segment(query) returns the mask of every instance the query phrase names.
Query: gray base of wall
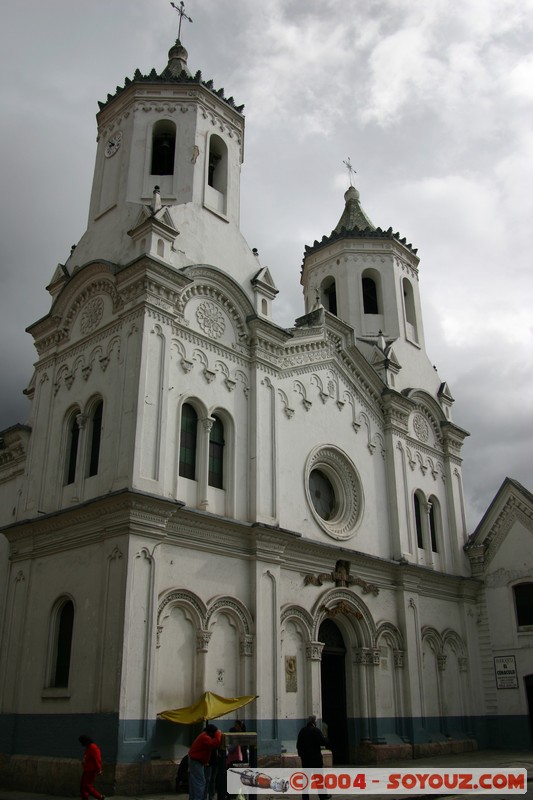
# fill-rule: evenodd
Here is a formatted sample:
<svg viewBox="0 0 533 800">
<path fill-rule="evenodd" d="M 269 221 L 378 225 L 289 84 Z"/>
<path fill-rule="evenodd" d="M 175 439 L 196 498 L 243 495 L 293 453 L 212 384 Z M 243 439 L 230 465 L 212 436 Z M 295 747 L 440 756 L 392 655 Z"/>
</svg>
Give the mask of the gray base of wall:
<svg viewBox="0 0 533 800">
<path fill-rule="evenodd" d="M 8 788 L 67 796 L 79 796 L 82 749 L 77 739 L 80 732 L 86 732 L 101 746 L 105 767 L 97 786 L 107 795 L 119 794 L 132 795 L 153 792 L 174 792 L 177 769 L 180 758 L 202 726 L 179 726 L 159 720 L 141 720 L 132 729 L 132 722 L 122 723 L 115 714 L 96 715 L 0 715 L 0 785 Z M 494 748 L 527 749 L 532 745 L 528 716 L 479 717 L 422 720 L 412 718 L 367 720 L 363 728 L 361 720 L 350 720 L 348 725 L 349 761 L 355 765 L 379 765 L 391 760 L 418 758 Z M 305 720 L 247 720 L 248 731 L 258 731 L 258 763 L 263 767 L 281 763 L 282 746 L 293 751 L 298 730 L 305 724 Z M 227 731 L 233 720 L 220 720 L 220 728 Z M 134 731 L 144 734 L 135 738 Z"/>
<path fill-rule="evenodd" d="M 0 755 L 0 784 L 2 788 L 79 798 L 79 790 L 81 774 L 81 761 L 76 759 L 39 756 Z M 103 773 L 97 780 L 95 786 L 106 796 L 117 794 L 129 796 L 155 792 L 175 793 L 177 766 L 176 762 L 159 760 L 144 763 L 105 765 Z"/>
</svg>

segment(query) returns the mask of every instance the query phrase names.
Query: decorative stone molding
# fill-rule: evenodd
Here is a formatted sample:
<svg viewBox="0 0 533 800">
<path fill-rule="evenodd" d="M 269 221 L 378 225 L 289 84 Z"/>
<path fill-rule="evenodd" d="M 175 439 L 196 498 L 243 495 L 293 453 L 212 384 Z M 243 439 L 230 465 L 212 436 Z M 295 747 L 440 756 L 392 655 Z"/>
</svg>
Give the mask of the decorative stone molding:
<svg viewBox="0 0 533 800">
<path fill-rule="evenodd" d="M 395 668 L 403 668 L 404 666 L 404 658 L 405 654 L 404 651 L 400 650 L 394 650 L 393 652 L 394 664 Z"/>
<path fill-rule="evenodd" d="M 205 303 L 210 303 L 215 308 L 222 308 L 232 322 L 238 341 L 245 341 L 247 334 L 243 320 L 245 319 L 246 313 L 241 314 L 229 300 L 224 291 L 219 287 L 199 282 L 198 278 L 209 276 L 201 274 L 208 268 L 192 267 L 187 270 L 187 275 L 196 279 L 194 283 L 184 289 L 177 302 L 177 312 L 183 315 L 187 304 L 192 298 L 206 297 Z M 220 329 L 220 320 L 214 313 L 210 306 L 205 306 L 205 312 L 202 316 L 202 322 L 206 327 L 206 334 L 213 338 L 219 338 L 221 333 L 214 337 L 209 331 L 217 333 Z M 223 287 L 229 292 L 233 291 L 233 286 Z M 224 277 L 220 276 L 219 280 L 224 283 Z M 208 280 L 214 279 L 211 272 Z"/>
<path fill-rule="evenodd" d="M 437 654 L 437 660 L 438 670 L 440 671 L 444 671 L 446 667 L 447 657 L 447 655 L 443 654 Z"/>
<path fill-rule="evenodd" d="M 419 440 L 423 442 L 427 442 L 429 438 L 429 426 L 425 418 L 419 413 L 416 413 L 413 418 L 413 427 L 415 434 Z"/>
<path fill-rule="evenodd" d="M 320 573 L 317 575 L 307 574 L 304 578 L 304 585 L 309 585 L 322 586 L 324 582 L 334 582 L 336 587 L 343 587 L 357 585 L 361 587 L 364 594 L 372 593 L 373 595 L 378 596 L 380 590 L 376 585 L 367 583 L 361 578 L 350 575 L 350 562 L 345 560 L 337 560 L 334 571 L 330 573 Z"/>
<path fill-rule="evenodd" d="M 353 647 L 354 663 L 358 665 L 369 666 L 374 665 L 374 660 L 373 651 L 368 648 L 364 647 Z M 379 659 L 378 662 L 379 665 Z"/>
<path fill-rule="evenodd" d="M 254 645 L 255 637 L 251 634 L 244 634 L 240 639 L 240 656 L 250 657 L 254 655 Z"/>
<path fill-rule="evenodd" d="M 79 428 L 82 430 L 85 428 L 90 418 L 87 414 L 86 414 L 81 413 L 76 416 L 76 420 Z"/>
<path fill-rule="evenodd" d="M 115 546 L 113 550 L 110 554 L 108 558 L 110 561 L 118 559 L 122 559 L 123 555 L 123 554 L 119 547 Z"/>
<path fill-rule="evenodd" d="M 251 635 L 252 622 L 247 608 L 241 603 L 234 598 L 225 596 L 218 598 L 210 603 L 207 612 L 205 620 L 205 628 L 209 627 L 214 616 L 220 613 L 225 612 L 234 619 L 245 637 Z"/>
<path fill-rule="evenodd" d="M 364 502 L 362 486 L 355 466 L 347 455 L 341 450 L 332 446 L 325 447 L 320 446 L 313 449 L 307 458 L 304 475 L 306 496 L 309 506 L 315 520 L 328 535 L 337 540 L 345 540 L 350 538 L 354 535 L 362 517 Z M 316 507 L 310 484 L 312 476 L 315 472 L 325 477 L 330 484 L 335 497 L 331 514 L 327 517 L 318 511 Z"/>
<path fill-rule="evenodd" d="M 290 407 L 288 398 L 286 394 L 282 389 L 278 389 L 278 394 L 281 400 L 285 414 L 290 419 L 292 418 L 295 412 L 293 408 Z"/>
<path fill-rule="evenodd" d="M 81 314 L 80 325 L 81 334 L 85 334 L 89 333 L 97 327 L 103 316 L 104 310 L 104 302 L 102 297 L 94 297 L 86 303 Z"/>
<path fill-rule="evenodd" d="M 322 661 L 322 652 L 324 648 L 324 644 L 321 642 L 307 642 L 305 648 L 306 660 L 311 661 Z"/>
<path fill-rule="evenodd" d="M 285 691 L 288 693 L 293 693 L 297 692 L 297 659 L 295 655 L 285 655 Z"/>
<path fill-rule="evenodd" d="M 333 618 L 339 615 L 350 615 L 354 616 L 358 619 L 363 619 L 363 614 L 359 611 L 353 608 L 344 600 L 340 600 L 335 607 L 329 608 L 327 606 L 323 605 L 320 610 L 324 612 L 327 617 Z"/>
<path fill-rule="evenodd" d="M 468 658 L 464 656 L 459 656 L 458 659 L 459 672 L 467 672 L 468 670 Z"/>
<path fill-rule="evenodd" d="M 201 303 L 196 310 L 196 318 L 199 326 L 204 333 L 215 340 L 220 339 L 225 330 L 225 320 L 224 316 L 216 304 L 207 300 Z"/>
<path fill-rule="evenodd" d="M 196 632 L 196 653 L 208 653 L 208 646 L 213 632 L 206 630 L 201 630 Z"/>
</svg>

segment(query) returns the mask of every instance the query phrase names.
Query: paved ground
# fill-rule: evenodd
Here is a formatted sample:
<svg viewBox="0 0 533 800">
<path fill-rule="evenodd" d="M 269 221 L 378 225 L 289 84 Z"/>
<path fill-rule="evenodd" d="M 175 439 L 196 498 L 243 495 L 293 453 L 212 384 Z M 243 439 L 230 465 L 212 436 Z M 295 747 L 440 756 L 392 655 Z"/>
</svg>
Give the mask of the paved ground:
<svg viewBox="0 0 533 800">
<path fill-rule="evenodd" d="M 493 769 L 500 768 L 526 768 L 528 772 L 528 794 L 489 794 L 447 795 L 447 800 L 483 798 L 490 800 L 517 800 L 524 797 L 533 800 L 533 751 L 484 750 L 478 752 L 441 756 L 412 760 L 391 761 L 383 764 L 383 768 L 408 768 L 414 771 L 421 771 L 429 767 L 450 768 L 458 769 L 481 768 Z M 21 791 L 7 790 L 0 788 L 0 800 L 66 800 L 62 797 Z M 128 797 L 114 796 L 113 800 L 173 800 L 187 800 L 187 795 L 165 794 L 146 794 L 148 795 Z M 372 800 L 408 800 L 409 794 L 372 795 Z M 351 795 L 337 795 L 338 800 L 352 800 Z M 286 795 L 287 800 L 297 799 L 298 795 Z M 435 799 L 438 795 L 426 795 L 428 800 Z M 262 795 L 262 800 L 267 800 L 268 795 Z"/>
</svg>

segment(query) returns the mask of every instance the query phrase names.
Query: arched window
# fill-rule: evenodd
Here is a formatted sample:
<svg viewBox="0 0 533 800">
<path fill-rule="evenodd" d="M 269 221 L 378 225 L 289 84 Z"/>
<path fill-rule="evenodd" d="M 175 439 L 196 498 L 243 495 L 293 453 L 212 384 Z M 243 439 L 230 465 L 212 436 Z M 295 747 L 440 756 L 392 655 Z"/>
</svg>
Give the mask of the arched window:
<svg viewBox="0 0 533 800">
<path fill-rule="evenodd" d="M 220 418 L 213 415 L 214 420 L 209 437 L 209 461 L 208 482 L 211 486 L 222 489 L 223 487 L 223 471 L 224 449 L 224 427 Z"/>
<path fill-rule="evenodd" d="M 174 166 L 176 139 L 176 126 L 171 120 L 160 120 L 153 126 L 152 141 L 152 150 L 151 175 L 172 175 L 174 172 Z"/>
<path fill-rule="evenodd" d="M 71 657 L 72 641 L 74 617 L 74 606 L 71 600 L 67 599 L 58 606 L 56 610 L 53 631 L 54 640 L 53 645 L 53 660 L 50 685 L 53 687 L 67 687 L 69 680 Z"/>
<path fill-rule="evenodd" d="M 99 401 L 95 407 L 91 417 L 90 430 L 90 445 L 89 454 L 88 477 L 96 475 L 98 471 L 101 440 L 103 409 L 103 401 Z"/>
<path fill-rule="evenodd" d="M 209 140 L 208 175 L 208 185 L 222 194 L 226 195 L 227 185 L 227 147 L 224 141 L 217 134 L 212 134 Z"/>
<path fill-rule="evenodd" d="M 74 483 L 76 475 L 76 468 L 80 434 L 80 429 L 78 421 L 78 411 L 71 417 L 68 433 L 67 455 L 65 483 L 67 485 Z"/>
<path fill-rule="evenodd" d="M 185 403 L 182 408 L 179 461 L 179 474 L 180 476 L 194 480 L 196 476 L 197 431 L 198 423 L 198 417 L 196 412 L 192 405 Z"/>
<path fill-rule="evenodd" d="M 424 546 L 423 536 L 422 517 L 422 513 L 421 500 L 419 494 L 415 492 L 414 499 L 415 523 L 416 528 L 417 544 L 418 548 L 423 548 Z"/>
<path fill-rule="evenodd" d="M 533 582 L 519 584 L 514 586 L 513 589 L 516 612 L 518 627 L 527 626 L 533 626 Z"/>
<path fill-rule="evenodd" d="M 329 278 L 322 284 L 323 303 L 324 307 L 332 314 L 337 315 L 337 303 L 336 284 L 334 278 Z"/>
<path fill-rule="evenodd" d="M 367 277 L 363 277 L 362 280 L 363 304 L 365 314 L 379 314 L 378 301 L 378 296 L 376 283 L 373 278 Z"/>
<path fill-rule="evenodd" d="M 402 280 L 406 326 L 408 338 L 410 338 L 416 342 L 418 342 L 418 338 L 416 316 L 414 294 L 413 288 L 410 282 L 406 277 Z"/>
</svg>

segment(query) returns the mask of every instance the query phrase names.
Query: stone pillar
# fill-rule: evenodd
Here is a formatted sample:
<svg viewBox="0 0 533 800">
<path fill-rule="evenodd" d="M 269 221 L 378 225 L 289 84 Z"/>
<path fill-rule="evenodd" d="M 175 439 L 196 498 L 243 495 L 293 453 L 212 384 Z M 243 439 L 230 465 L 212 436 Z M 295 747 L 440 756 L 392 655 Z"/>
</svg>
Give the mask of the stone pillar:
<svg viewBox="0 0 533 800">
<path fill-rule="evenodd" d="M 364 647 L 353 647 L 354 657 L 353 662 L 355 666 L 355 673 L 357 674 L 359 693 L 359 711 L 360 723 L 361 741 L 369 740 L 370 736 L 369 723 L 369 715 L 367 673 L 367 665 L 372 663 L 372 652 Z"/>
<path fill-rule="evenodd" d="M 306 697 L 306 706 L 308 710 L 308 715 L 315 715 L 318 719 L 322 719 L 321 696 L 321 662 L 324 643 L 318 642 L 307 642 L 305 651 L 307 666 Z"/>
<path fill-rule="evenodd" d="M 208 417 L 199 420 L 202 434 L 197 446 L 198 490 L 198 507 L 204 510 L 208 509 L 208 496 L 207 498 L 208 486 L 209 454 L 209 440 L 210 432 L 214 423 L 214 418 Z"/>
<path fill-rule="evenodd" d="M 196 636 L 196 691 L 198 696 L 204 693 L 208 688 L 206 685 L 206 667 L 208 647 L 212 632 L 207 630 L 198 630 Z"/>
</svg>

